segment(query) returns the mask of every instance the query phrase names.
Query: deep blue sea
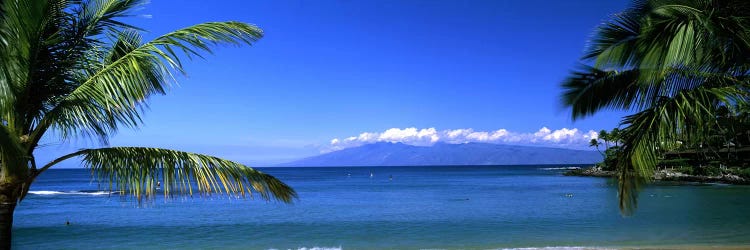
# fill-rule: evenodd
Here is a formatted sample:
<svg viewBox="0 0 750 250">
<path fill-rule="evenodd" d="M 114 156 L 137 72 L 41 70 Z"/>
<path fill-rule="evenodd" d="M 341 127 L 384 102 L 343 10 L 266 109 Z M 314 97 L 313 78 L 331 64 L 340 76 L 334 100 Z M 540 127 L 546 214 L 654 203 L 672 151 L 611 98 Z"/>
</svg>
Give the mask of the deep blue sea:
<svg viewBox="0 0 750 250">
<path fill-rule="evenodd" d="M 300 196 L 292 205 L 248 199 L 231 199 L 226 197 L 157 199 L 140 205 L 131 199 L 96 191 L 98 187 L 85 169 L 58 169 L 45 172 L 32 187 L 32 191 L 16 210 L 13 237 L 15 249 L 350 249 L 483 249 L 563 247 L 611 247 L 693 245 L 750 245 L 750 187 L 726 185 L 675 185 L 667 183 L 649 185 L 641 192 L 638 209 L 633 217 L 623 217 L 618 213 L 615 183 L 607 178 L 561 176 L 562 170 L 549 166 L 437 166 L 433 167 L 378 167 L 274 168 L 262 169 L 294 187 Z"/>
</svg>

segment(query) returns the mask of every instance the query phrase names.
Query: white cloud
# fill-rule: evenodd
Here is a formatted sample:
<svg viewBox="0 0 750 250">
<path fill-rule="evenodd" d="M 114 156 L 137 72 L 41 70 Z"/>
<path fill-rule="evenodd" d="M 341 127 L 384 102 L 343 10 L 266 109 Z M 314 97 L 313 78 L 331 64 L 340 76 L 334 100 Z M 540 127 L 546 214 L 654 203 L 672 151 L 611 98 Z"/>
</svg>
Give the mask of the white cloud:
<svg viewBox="0 0 750 250">
<path fill-rule="evenodd" d="M 388 129 L 382 132 L 366 132 L 356 136 L 352 136 L 341 140 L 337 138 L 331 140 L 329 147 L 325 151 L 333 151 L 379 142 L 401 143 L 419 146 L 429 146 L 439 142 L 446 143 L 455 144 L 475 142 L 503 144 L 549 146 L 585 149 L 588 145 L 588 141 L 593 138 L 598 138 L 598 133 L 592 130 L 583 132 L 576 128 L 563 128 L 554 130 L 544 127 L 533 133 L 515 132 L 509 131 L 505 129 L 500 129 L 493 131 L 475 131 L 470 128 L 437 131 L 435 128 L 429 128 L 419 129 L 412 127 L 410 128 L 394 128 Z"/>
<path fill-rule="evenodd" d="M 405 129 L 393 128 L 389 129 L 380 134 L 377 141 L 392 142 L 399 142 L 414 145 L 431 145 L 437 142 L 440 138 L 437 131 L 433 128 L 424 129 L 418 130 L 414 127 Z"/>
</svg>

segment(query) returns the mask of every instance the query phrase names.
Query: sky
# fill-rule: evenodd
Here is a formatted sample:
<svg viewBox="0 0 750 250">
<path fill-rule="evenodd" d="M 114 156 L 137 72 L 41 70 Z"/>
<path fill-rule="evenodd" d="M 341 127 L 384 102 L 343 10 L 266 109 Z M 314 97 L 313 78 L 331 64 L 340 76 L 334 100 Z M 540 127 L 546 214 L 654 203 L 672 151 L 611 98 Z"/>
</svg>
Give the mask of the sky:
<svg viewBox="0 0 750 250">
<path fill-rule="evenodd" d="M 176 2 L 154 0 L 135 13 L 140 16 L 125 20 L 149 31 L 143 35 L 146 40 L 177 29 L 208 21 L 241 21 L 255 24 L 264 30 L 265 37 L 252 46 L 217 46 L 212 55 L 186 62 L 187 76 L 180 76 L 166 96 L 155 96 L 149 100 L 149 109 L 144 115 L 144 125 L 136 130 L 123 129 L 110 140 L 110 146 L 138 146 L 163 147 L 215 155 L 251 165 L 263 166 L 378 141 L 403 142 L 416 145 L 429 145 L 439 142 L 453 143 L 480 142 L 585 148 L 592 131 L 615 128 L 625 113 L 607 111 L 575 122 L 560 101 L 560 84 L 577 65 L 588 40 L 597 25 L 628 6 L 628 1 L 542 1 L 538 0 L 508 1 L 249 1 L 245 0 L 219 1 L 187 0 Z M 63 142 L 49 139 L 41 152 L 40 161 L 80 148 L 103 146 L 85 139 Z M 75 167 L 77 163 L 71 162 L 64 166 Z"/>
</svg>

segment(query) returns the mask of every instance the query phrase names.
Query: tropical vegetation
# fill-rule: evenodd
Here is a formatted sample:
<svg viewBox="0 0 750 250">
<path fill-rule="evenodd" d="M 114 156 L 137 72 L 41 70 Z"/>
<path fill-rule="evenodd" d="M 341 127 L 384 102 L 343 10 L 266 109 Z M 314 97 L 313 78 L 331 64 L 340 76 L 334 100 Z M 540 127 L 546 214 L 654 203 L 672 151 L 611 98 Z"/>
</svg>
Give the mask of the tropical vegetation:
<svg viewBox="0 0 750 250">
<path fill-rule="evenodd" d="M 651 177 L 665 152 L 683 147 L 696 147 L 702 152 L 706 145 L 720 145 L 724 147 L 744 147 L 748 145 L 742 136 L 748 133 L 747 127 L 721 127 L 727 115 L 740 119 L 748 110 L 748 81 L 750 65 L 750 1 L 738 0 L 653 0 L 649 1 L 634 1 L 630 7 L 599 26 L 581 60 L 582 64 L 563 83 L 562 102 L 572 110 L 573 120 L 590 116 L 602 110 L 621 110 L 632 113 L 621 120 L 620 151 L 616 165 L 619 187 L 619 205 L 623 214 L 630 214 L 636 206 L 639 183 Z M 725 143 L 713 144 L 717 132 L 724 132 Z"/>
<path fill-rule="evenodd" d="M 615 128 L 610 131 L 602 130 L 598 132 L 597 137 L 590 140 L 590 146 L 595 148 L 601 153 L 603 157 L 603 161 L 595 165 L 601 170 L 608 171 L 614 171 L 617 164 L 617 157 L 621 150 L 619 144 L 621 140 L 621 134 L 619 128 Z M 604 144 L 604 150 L 603 152 L 598 148 Z"/>
<path fill-rule="evenodd" d="M 85 149 L 62 156 L 50 162 L 36 163 L 35 152 L 43 141 L 67 141 L 77 138 L 89 138 L 107 145 L 107 138 L 122 128 L 135 128 L 141 125 L 148 98 L 156 94 L 164 94 L 175 74 L 183 73 L 181 57 L 198 57 L 211 51 L 211 47 L 218 44 L 250 45 L 263 36 L 263 31 L 254 25 L 238 22 L 212 22 L 199 24 L 171 32 L 144 43 L 140 35 L 141 29 L 125 22 L 125 18 L 133 16 L 133 10 L 142 5 L 144 1 L 129 0 L 7 0 L 0 3 L 0 249 L 10 249 L 13 213 L 17 204 L 25 198 L 31 185 L 38 176 L 64 160 L 79 159 L 98 179 L 109 183 L 110 188 L 135 197 L 138 201 L 155 197 L 157 183 L 163 183 L 161 191 L 168 198 L 170 194 L 217 193 L 243 196 L 258 193 L 261 198 L 289 202 L 297 195 L 293 189 L 276 178 L 238 163 L 210 156 L 166 149 L 137 147 L 109 147 Z"/>
<path fill-rule="evenodd" d="M 690 142 L 687 138 L 683 138 L 672 147 L 665 147 L 659 150 L 659 161 L 657 165 L 658 169 L 670 169 L 680 173 L 691 175 L 710 175 L 733 174 L 743 178 L 750 178 L 750 164 L 746 161 L 750 151 L 750 124 L 749 113 L 731 114 L 727 108 L 720 108 L 718 118 L 719 122 L 716 126 L 712 127 L 708 137 L 701 140 Z M 621 149 L 618 144 L 621 139 L 618 127 L 609 132 L 603 129 L 598 133 L 598 137 L 590 140 L 589 145 L 596 148 L 602 155 L 604 160 L 596 165 L 602 171 L 614 171 L 617 164 L 617 157 L 620 153 Z M 606 151 L 601 151 L 600 146 L 604 147 Z"/>
</svg>

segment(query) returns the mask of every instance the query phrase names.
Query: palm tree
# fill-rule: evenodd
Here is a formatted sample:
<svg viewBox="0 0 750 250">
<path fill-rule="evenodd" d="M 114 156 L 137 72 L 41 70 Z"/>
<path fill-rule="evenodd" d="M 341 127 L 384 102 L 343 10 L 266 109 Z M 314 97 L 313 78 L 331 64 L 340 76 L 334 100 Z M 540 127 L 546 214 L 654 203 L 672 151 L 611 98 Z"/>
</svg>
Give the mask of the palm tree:
<svg viewBox="0 0 750 250">
<path fill-rule="evenodd" d="M 612 141 L 615 145 L 615 147 L 619 147 L 619 142 L 621 139 L 621 132 L 619 128 L 615 128 L 611 131 L 609 132 L 609 136 L 608 136 L 611 142 Z"/>
<path fill-rule="evenodd" d="M 111 189 L 120 190 L 141 200 L 154 197 L 156 182 L 164 182 L 163 194 L 219 193 L 245 196 L 258 192 L 262 198 L 290 202 L 296 195 L 294 190 L 276 178 L 238 163 L 210 156 L 166 149 L 137 147 L 111 147 L 84 149 L 38 165 L 35 159 L 35 150 L 42 138 L 66 140 L 82 137 L 96 139 L 106 146 L 107 138 L 121 128 L 135 128 L 141 124 L 141 116 L 148 98 L 155 94 L 165 94 L 165 89 L 175 73 L 183 73 L 180 56 L 200 56 L 214 45 L 224 43 L 239 45 L 251 44 L 263 36 L 262 30 L 253 25 L 237 22 L 211 22 L 180 29 L 144 43 L 139 34 L 140 29 L 121 21 L 125 17 L 133 16 L 132 10 L 143 2 L 135 0 L 8 0 L 0 2 L 0 162 L 0 249 L 9 249 L 11 245 L 11 230 L 15 206 L 27 195 L 30 186 L 39 175 L 62 161 L 73 158 L 81 158 L 85 167 L 101 180 L 107 180 Z"/>
<path fill-rule="evenodd" d="M 659 150 L 677 145 L 677 139 L 686 138 L 692 140 L 706 137 L 707 133 L 704 124 L 716 124 L 716 110 L 722 106 L 730 106 L 737 103 L 747 103 L 748 71 L 750 67 L 750 2 L 741 0 L 654 0 L 650 1 L 635 1 L 630 8 L 614 16 L 598 28 L 582 60 L 584 64 L 564 82 L 563 103 L 572 109 L 573 120 L 589 116 L 603 109 L 609 109 L 629 111 L 635 113 L 623 118 L 621 134 L 621 156 L 617 167 L 618 171 L 620 207 L 623 214 L 629 214 L 636 207 L 638 180 L 650 178 L 658 161 Z"/>
<path fill-rule="evenodd" d="M 609 148 L 609 133 L 605 130 L 601 130 L 598 135 L 598 138 L 604 141 L 605 147 L 605 153 Z"/>
<path fill-rule="evenodd" d="M 590 148 L 591 147 L 595 147 L 600 154 L 602 154 L 603 157 L 604 155 L 599 148 L 599 147 L 601 143 L 597 140 L 599 139 L 591 139 L 589 143 Z"/>
</svg>

